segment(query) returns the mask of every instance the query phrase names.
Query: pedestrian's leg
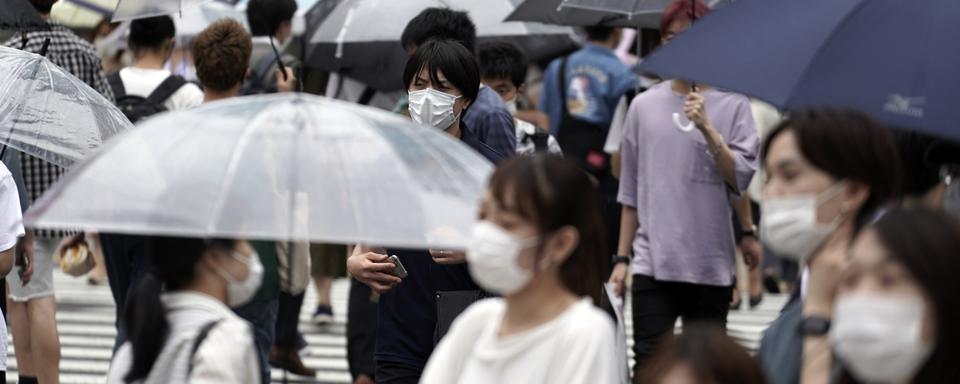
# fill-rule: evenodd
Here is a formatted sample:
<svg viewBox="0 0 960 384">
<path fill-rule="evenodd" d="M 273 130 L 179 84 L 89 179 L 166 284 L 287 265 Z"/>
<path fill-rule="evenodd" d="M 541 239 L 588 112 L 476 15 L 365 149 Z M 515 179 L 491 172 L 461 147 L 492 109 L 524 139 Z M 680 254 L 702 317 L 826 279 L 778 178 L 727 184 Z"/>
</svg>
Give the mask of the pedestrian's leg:
<svg viewBox="0 0 960 384">
<path fill-rule="evenodd" d="M 279 295 L 279 303 L 276 324 L 276 336 L 273 349 L 271 353 L 271 364 L 296 374 L 307 376 L 316 376 L 316 370 L 305 367 L 298 352 L 298 346 L 301 337 L 298 330 L 299 316 L 304 297 L 303 293 L 296 295 L 281 291 Z"/>
<path fill-rule="evenodd" d="M 685 297 L 682 317 L 684 324 L 700 323 L 707 322 L 714 323 L 725 329 L 729 310 L 728 302 L 733 286 L 716 286 L 692 284 L 686 284 L 689 288 L 689 294 Z"/>
<path fill-rule="evenodd" d="M 331 299 L 331 288 L 336 277 L 346 276 L 346 258 L 348 254 L 345 246 L 332 244 L 311 244 L 311 271 L 317 294 L 317 306 L 314 312 L 313 321 L 319 325 L 328 325 L 334 321 L 334 317 Z"/>
<path fill-rule="evenodd" d="M 376 384 L 415 384 L 419 382 L 422 371 L 418 368 L 398 363 L 378 361 L 376 364 Z"/>
<path fill-rule="evenodd" d="M 653 354 L 661 342 L 672 335 L 673 329 L 680 312 L 672 291 L 672 283 L 658 282 L 651 277 L 642 275 L 633 275 L 632 294 L 632 305 L 634 337 L 634 381 L 638 382 L 644 364 Z"/>
<path fill-rule="evenodd" d="M 10 329 L 13 339 L 17 364 L 18 375 L 21 377 L 36 377 L 36 369 L 33 363 L 32 356 L 33 356 L 30 337 L 30 323 L 27 314 L 26 303 L 14 301 L 8 298 L 7 301 L 8 304 Z"/>
<path fill-rule="evenodd" d="M 30 325 L 30 337 L 31 349 L 34 365 L 37 371 L 38 382 L 46 384 L 55 384 L 59 382 L 60 345 L 56 323 L 56 305 L 54 296 L 46 296 L 29 300 L 26 306 L 28 318 Z"/>
<path fill-rule="evenodd" d="M 85 238 L 91 247 L 91 249 L 96 264 L 89 274 L 89 281 L 91 284 L 98 285 L 108 282 L 107 271 L 103 254 L 102 248 L 98 239 L 99 235 L 90 235 Z"/>
<path fill-rule="evenodd" d="M 317 294 L 317 307 L 313 317 L 314 322 L 320 325 L 330 324 L 334 321 L 333 317 L 331 301 L 331 294 L 332 284 L 334 280 L 332 277 L 315 275 L 313 278 Z"/>
<path fill-rule="evenodd" d="M 260 366 L 262 383 L 270 383 L 270 372 L 269 355 L 274 341 L 275 325 L 277 314 L 278 300 L 274 298 L 270 300 L 253 302 L 234 310 L 237 315 L 251 323 L 253 327 L 255 344 L 257 348 L 258 360 Z"/>
<path fill-rule="evenodd" d="M 368 286 L 355 279 L 351 279 L 348 303 L 346 332 L 347 336 L 347 358 L 350 371 L 355 383 L 361 383 L 365 375 L 371 382 L 375 379 L 376 365 L 374 358 L 377 329 L 378 306 L 372 291 Z"/>
</svg>

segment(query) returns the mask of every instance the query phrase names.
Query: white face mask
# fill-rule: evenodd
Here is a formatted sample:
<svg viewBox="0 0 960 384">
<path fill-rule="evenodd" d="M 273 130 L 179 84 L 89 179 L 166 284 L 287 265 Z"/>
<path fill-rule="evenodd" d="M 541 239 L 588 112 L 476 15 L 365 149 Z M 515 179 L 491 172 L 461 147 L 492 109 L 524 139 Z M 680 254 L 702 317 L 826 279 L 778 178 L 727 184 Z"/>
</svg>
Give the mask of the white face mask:
<svg viewBox="0 0 960 384">
<path fill-rule="evenodd" d="M 516 115 L 518 109 L 517 102 L 517 98 L 515 95 L 514 98 L 505 101 L 505 104 L 507 108 L 511 115 Z"/>
<path fill-rule="evenodd" d="M 521 251 L 536 244 L 536 238 L 519 239 L 494 223 L 487 221 L 481 221 L 475 225 L 466 254 L 469 271 L 474 280 L 484 289 L 500 295 L 512 295 L 527 285 L 532 276 L 532 271 L 521 268 L 518 264 L 518 259 Z"/>
<path fill-rule="evenodd" d="M 456 96 L 435 90 L 431 88 L 421 90 L 408 92 L 408 109 L 412 119 L 417 123 L 429 125 L 437 129 L 446 130 L 450 128 L 455 121 L 459 118 L 459 114 L 455 115 L 453 109 L 455 101 L 461 96 Z"/>
<path fill-rule="evenodd" d="M 874 294 L 851 294 L 839 297 L 835 305 L 830 340 L 838 356 L 855 378 L 868 383 L 880 382 L 889 383 L 906 382 L 913 377 L 926 361 L 933 349 L 932 344 L 921 339 L 925 306 L 922 298 L 911 295 L 898 296 Z"/>
<path fill-rule="evenodd" d="M 262 282 L 264 270 L 263 266 L 258 255 L 255 252 L 248 256 L 243 256 L 235 251 L 230 256 L 243 263 L 247 266 L 248 270 L 247 278 L 242 281 L 234 277 L 227 271 L 220 269 L 216 270 L 218 274 L 226 280 L 228 285 L 227 300 L 227 305 L 232 308 L 237 308 L 247 303 L 254 297 Z"/>
<path fill-rule="evenodd" d="M 818 249 L 839 224 L 840 216 L 829 224 L 820 224 L 817 220 L 817 213 L 818 207 L 821 203 L 834 197 L 843 187 L 844 183 L 838 183 L 817 196 L 813 194 L 789 197 L 765 198 L 762 203 L 761 214 L 761 241 L 778 255 L 795 261 L 802 262 Z"/>
</svg>

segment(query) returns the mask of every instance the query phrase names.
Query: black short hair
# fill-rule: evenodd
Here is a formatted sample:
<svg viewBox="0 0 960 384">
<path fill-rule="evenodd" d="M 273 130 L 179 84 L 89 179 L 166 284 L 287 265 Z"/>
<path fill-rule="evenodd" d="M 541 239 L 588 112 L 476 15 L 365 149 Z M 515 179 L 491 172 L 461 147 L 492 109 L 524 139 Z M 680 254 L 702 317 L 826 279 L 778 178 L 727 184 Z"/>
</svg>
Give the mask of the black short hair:
<svg viewBox="0 0 960 384">
<path fill-rule="evenodd" d="M 791 111 L 786 118 L 769 133 L 761 148 L 762 161 L 765 167 L 772 142 L 784 132 L 791 131 L 796 135 L 798 148 L 803 157 L 811 164 L 836 179 L 844 179 L 865 184 L 870 189 L 869 196 L 856 215 L 855 229 L 859 230 L 872 218 L 877 209 L 888 203 L 894 198 L 900 182 L 901 164 L 892 134 L 888 128 L 859 111 L 828 108 L 811 109 Z"/>
<path fill-rule="evenodd" d="M 298 7 L 295 0 L 250 0 L 246 8 L 247 19 L 251 32 L 252 36 L 273 36 L 281 24 L 285 22 L 291 21 L 296 12 Z"/>
<path fill-rule="evenodd" d="M 899 149 L 904 170 L 901 191 L 904 196 L 911 197 L 918 197 L 925 194 L 940 183 L 941 177 L 940 172 L 943 165 L 960 163 L 960 145 L 935 137 L 911 131 L 898 131 L 895 135 Z"/>
<path fill-rule="evenodd" d="M 130 25 L 129 33 L 128 44 L 132 50 L 160 48 L 166 41 L 175 37 L 176 31 L 173 19 L 170 16 L 164 15 L 153 17 L 133 20 Z"/>
<path fill-rule="evenodd" d="M 37 11 L 39 13 L 42 15 L 50 14 L 53 6 L 58 0 L 30 0 L 30 2 Z"/>
<path fill-rule="evenodd" d="M 478 50 L 477 57 L 479 62 L 482 78 L 498 79 L 509 78 L 515 87 L 519 87 L 525 83 L 528 63 L 526 55 L 514 44 L 506 41 L 500 41 L 481 44 Z"/>
<path fill-rule="evenodd" d="M 459 43 L 452 40 L 429 40 L 425 43 L 420 45 L 416 51 L 407 62 L 403 74 L 403 85 L 408 88 L 414 78 L 423 68 L 427 68 L 433 83 L 439 83 L 437 73 L 442 72 L 449 83 L 462 93 L 463 97 L 471 102 L 477 99 L 480 85 L 480 75 L 478 65 L 472 53 Z"/>
<path fill-rule="evenodd" d="M 608 40 L 613 33 L 617 29 L 613 27 L 595 26 L 583 27 L 589 41 L 604 41 Z"/>
<path fill-rule="evenodd" d="M 411 20 L 406 26 L 401 36 L 401 43 L 404 49 L 408 49 L 419 46 L 431 39 L 447 39 L 456 41 L 468 49 L 471 53 L 475 52 L 476 28 L 466 12 L 452 10 L 448 8 L 431 7 L 424 10 Z"/>
</svg>

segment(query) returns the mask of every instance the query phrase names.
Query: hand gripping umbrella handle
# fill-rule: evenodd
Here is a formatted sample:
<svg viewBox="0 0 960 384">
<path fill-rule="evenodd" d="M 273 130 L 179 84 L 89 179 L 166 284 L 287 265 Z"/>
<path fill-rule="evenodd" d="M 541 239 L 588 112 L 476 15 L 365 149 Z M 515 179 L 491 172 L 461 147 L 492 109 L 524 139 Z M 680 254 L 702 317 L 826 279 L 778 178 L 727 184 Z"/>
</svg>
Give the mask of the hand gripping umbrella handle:
<svg viewBox="0 0 960 384">
<path fill-rule="evenodd" d="M 693 130 L 695 126 L 693 122 L 689 122 L 685 125 L 681 122 L 679 113 L 674 112 L 672 116 L 673 122 L 676 128 L 682 132 L 687 133 Z"/>
</svg>

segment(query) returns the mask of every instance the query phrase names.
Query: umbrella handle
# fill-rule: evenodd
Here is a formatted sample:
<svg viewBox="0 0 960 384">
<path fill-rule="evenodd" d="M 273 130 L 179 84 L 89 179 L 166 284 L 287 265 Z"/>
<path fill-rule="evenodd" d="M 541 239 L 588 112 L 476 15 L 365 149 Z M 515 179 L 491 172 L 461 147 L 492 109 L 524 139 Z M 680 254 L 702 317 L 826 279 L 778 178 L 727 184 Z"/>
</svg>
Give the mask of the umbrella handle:
<svg viewBox="0 0 960 384">
<path fill-rule="evenodd" d="M 680 119 L 680 115 L 681 114 L 674 112 L 672 116 L 673 122 L 675 127 L 682 132 L 687 133 L 692 131 L 695 127 L 694 122 L 688 122 L 687 124 L 683 124 Z"/>
</svg>

